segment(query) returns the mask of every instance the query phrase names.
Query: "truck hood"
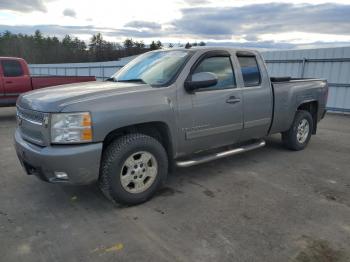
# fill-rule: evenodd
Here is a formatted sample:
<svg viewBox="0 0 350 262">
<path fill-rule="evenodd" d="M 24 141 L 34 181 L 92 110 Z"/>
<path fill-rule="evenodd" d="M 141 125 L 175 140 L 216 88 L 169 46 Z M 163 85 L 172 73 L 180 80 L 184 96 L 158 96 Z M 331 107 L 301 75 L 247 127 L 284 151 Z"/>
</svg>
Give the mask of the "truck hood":
<svg viewBox="0 0 350 262">
<path fill-rule="evenodd" d="M 85 100 L 97 99 L 102 97 L 120 95 L 125 93 L 138 92 L 144 91 L 148 89 L 152 89 L 152 87 L 146 84 L 119 82 L 88 82 L 84 83 L 77 83 L 64 85 L 45 88 L 28 92 L 21 95 L 17 101 L 17 105 L 23 108 L 44 112 L 58 112 L 68 105 Z"/>
</svg>

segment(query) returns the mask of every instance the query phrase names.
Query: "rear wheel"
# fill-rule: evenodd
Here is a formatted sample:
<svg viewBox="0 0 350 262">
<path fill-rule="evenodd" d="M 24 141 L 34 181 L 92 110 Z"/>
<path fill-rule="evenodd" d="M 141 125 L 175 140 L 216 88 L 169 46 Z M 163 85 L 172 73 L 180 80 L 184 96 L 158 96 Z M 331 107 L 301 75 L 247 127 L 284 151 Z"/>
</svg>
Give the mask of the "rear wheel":
<svg viewBox="0 0 350 262">
<path fill-rule="evenodd" d="M 168 161 L 166 152 L 163 146 L 155 139 L 146 135 L 140 134 L 129 134 L 113 141 L 106 149 L 103 155 L 99 184 L 102 191 L 107 197 L 114 202 L 130 205 L 138 204 L 146 201 L 153 196 L 157 190 L 162 185 L 166 178 L 168 167 Z"/>
<path fill-rule="evenodd" d="M 286 147 L 292 150 L 301 150 L 305 148 L 310 140 L 313 128 L 313 122 L 312 115 L 307 111 L 302 110 L 298 110 L 295 116 L 293 123 L 291 127 L 288 131 L 282 133 L 282 140 Z"/>
</svg>

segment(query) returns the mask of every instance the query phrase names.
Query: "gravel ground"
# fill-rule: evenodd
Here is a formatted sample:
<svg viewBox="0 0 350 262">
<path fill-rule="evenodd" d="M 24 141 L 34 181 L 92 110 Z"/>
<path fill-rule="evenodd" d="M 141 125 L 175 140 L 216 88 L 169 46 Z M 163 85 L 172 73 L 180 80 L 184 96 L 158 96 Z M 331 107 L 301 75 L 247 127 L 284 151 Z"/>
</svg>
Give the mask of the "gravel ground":
<svg viewBox="0 0 350 262">
<path fill-rule="evenodd" d="M 63 186 L 48 184 L 24 173 L 17 159 L 13 146 L 13 134 L 16 122 L 14 108 L 0 108 L 0 261 L 12 262 L 69 261 L 252 261 L 338 262 L 350 261 L 350 117 L 329 114 L 321 123 L 317 135 L 313 137 L 307 149 L 300 152 L 291 152 L 282 147 L 279 135 L 267 138 L 267 147 L 240 155 L 185 169 L 178 169 L 170 175 L 166 186 L 150 201 L 142 205 L 127 208 L 113 206 L 105 199 L 96 186 Z"/>
</svg>

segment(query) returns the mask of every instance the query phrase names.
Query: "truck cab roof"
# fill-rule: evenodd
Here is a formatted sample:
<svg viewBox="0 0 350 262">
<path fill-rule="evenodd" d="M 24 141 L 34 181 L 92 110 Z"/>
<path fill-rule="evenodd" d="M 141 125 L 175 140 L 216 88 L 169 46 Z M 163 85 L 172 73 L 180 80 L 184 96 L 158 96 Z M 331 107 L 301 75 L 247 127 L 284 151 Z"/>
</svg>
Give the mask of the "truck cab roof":
<svg viewBox="0 0 350 262">
<path fill-rule="evenodd" d="M 258 53 L 258 51 L 251 49 L 243 48 L 239 48 L 224 46 L 194 46 L 196 47 L 184 48 L 185 47 L 177 48 L 168 48 L 157 50 L 155 51 L 162 51 L 180 50 L 182 51 L 191 50 L 198 51 L 196 50 L 214 51 L 226 50 L 227 51 L 245 51 L 254 53 Z"/>
</svg>

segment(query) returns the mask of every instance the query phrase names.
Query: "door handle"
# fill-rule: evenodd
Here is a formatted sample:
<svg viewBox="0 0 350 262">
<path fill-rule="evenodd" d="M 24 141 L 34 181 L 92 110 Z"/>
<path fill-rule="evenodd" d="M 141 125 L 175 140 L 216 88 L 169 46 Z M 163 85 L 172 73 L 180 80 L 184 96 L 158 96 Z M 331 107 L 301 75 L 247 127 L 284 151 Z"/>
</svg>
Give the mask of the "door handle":
<svg viewBox="0 0 350 262">
<path fill-rule="evenodd" d="M 234 104 L 240 102 L 241 100 L 241 99 L 234 96 L 230 96 L 226 101 L 226 103 Z"/>
</svg>

